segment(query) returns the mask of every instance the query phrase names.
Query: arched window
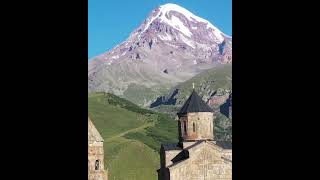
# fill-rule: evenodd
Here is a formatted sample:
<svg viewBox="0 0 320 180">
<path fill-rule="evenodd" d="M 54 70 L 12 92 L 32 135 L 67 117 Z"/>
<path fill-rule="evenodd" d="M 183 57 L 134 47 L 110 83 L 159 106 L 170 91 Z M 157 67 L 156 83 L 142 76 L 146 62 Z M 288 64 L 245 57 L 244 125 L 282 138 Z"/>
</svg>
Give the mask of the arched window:
<svg viewBox="0 0 320 180">
<path fill-rule="evenodd" d="M 197 131 L 196 130 L 195 123 L 193 123 L 193 132 Z"/>
<path fill-rule="evenodd" d="M 99 170 L 100 167 L 99 160 L 96 160 L 95 163 L 95 170 Z"/>
<path fill-rule="evenodd" d="M 187 133 L 187 131 L 186 122 L 184 122 L 184 131 L 186 135 Z"/>
</svg>

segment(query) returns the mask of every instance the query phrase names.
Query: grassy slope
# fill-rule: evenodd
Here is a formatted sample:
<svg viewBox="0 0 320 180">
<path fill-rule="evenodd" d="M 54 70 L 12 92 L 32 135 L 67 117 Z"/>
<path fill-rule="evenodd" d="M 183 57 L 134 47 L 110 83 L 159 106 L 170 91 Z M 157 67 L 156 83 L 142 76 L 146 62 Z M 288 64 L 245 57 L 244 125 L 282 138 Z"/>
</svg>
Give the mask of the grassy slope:
<svg viewBox="0 0 320 180">
<path fill-rule="evenodd" d="M 107 138 L 120 133 L 124 131 L 138 127 L 146 123 L 145 117 L 141 115 L 116 106 L 110 105 L 107 102 L 104 98 L 103 94 L 95 94 L 93 95 L 89 95 L 88 105 L 89 109 L 89 114 L 90 118 L 94 121 L 96 127 L 104 127 L 100 129 L 101 135 L 105 138 Z"/>
<path fill-rule="evenodd" d="M 156 179 L 157 176 L 156 169 L 159 168 L 159 158 L 158 153 L 154 151 L 140 141 L 133 140 L 129 140 L 122 137 L 118 137 L 112 141 L 105 144 L 105 162 L 109 172 L 109 179 L 125 180 L 130 179 L 137 179 L 141 180 L 146 179 L 144 180 L 150 179 L 148 180 Z"/>
<path fill-rule="evenodd" d="M 126 134 L 125 137 L 129 139 L 135 139 L 140 141 L 147 145 L 151 148 L 156 151 L 159 151 L 161 142 L 162 143 L 169 143 L 176 142 L 178 141 L 177 122 L 176 122 L 171 119 L 166 115 L 160 115 L 158 116 L 158 120 L 155 125 L 156 126 L 151 126 L 145 129 L 145 131 L 135 132 Z"/>
<path fill-rule="evenodd" d="M 105 152 L 105 164 L 109 171 L 109 179 L 131 179 L 148 180 L 157 179 L 157 175 L 156 171 L 159 167 L 159 156 L 158 151 L 162 142 L 177 142 L 177 126 L 176 122 L 164 115 L 143 109 L 128 101 L 110 94 L 105 95 L 102 93 L 95 93 L 88 96 L 89 115 L 93 122 L 105 140 L 104 146 Z"/>
</svg>

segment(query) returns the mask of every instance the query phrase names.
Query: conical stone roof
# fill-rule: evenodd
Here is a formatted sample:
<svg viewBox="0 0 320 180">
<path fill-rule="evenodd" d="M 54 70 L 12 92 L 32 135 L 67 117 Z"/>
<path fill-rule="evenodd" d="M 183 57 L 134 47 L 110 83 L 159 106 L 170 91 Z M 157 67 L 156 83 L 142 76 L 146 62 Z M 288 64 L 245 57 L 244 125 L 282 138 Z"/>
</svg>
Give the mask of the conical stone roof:
<svg viewBox="0 0 320 180">
<path fill-rule="evenodd" d="M 186 114 L 190 112 L 213 112 L 213 111 L 202 99 L 194 90 L 193 91 L 190 96 L 180 110 L 177 114 L 180 116 Z"/>
<path fill-rule="evenodd" d="M 103 138 L 102 137 L 92 122 L 88 116 L 88 141 L 91 142 L 95 141 L 98 142 L 103 142 Z"/>
</svg>

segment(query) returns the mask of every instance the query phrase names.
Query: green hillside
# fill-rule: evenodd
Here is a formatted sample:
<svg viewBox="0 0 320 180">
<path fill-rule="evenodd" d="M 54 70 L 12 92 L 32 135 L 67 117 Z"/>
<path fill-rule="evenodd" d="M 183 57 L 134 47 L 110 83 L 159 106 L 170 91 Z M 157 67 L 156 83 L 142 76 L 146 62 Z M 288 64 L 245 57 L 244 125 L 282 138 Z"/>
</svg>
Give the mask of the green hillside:
<svg viewBox="0 0 320 180">
<path fill-rule="evenodd" d="M 151 103 L 151 101 L 161 94 L 167 92 L 170 88 L 170 86 L 165 84 L 162 84 L 162 85 L 158 87 L 148 88 L 142 85 L 132 84 L 131 84 L 127 87 L 129 88 L 125 91 L 121 97 L 122 97 L 132 102 L 133 102 L 142 107 L 144 107 L 149 104 Z"/>
<path fill-rule="evenodd" d="M 161 143 L 170 142 L 177 142 L 177 123 L 166 115 L 143 109 L 132 103 L 126 100 L 110 94 L 98 93 L 93 93 L 88 96 L 88 111 L 89 115 L 96 127 L 98 129 L 105 141 L 104 145 L 105 155 L 105 167 L 108 168 L 109 174 L 109 179 L 124 180 L 132 179 L 143 180 L 148 180 L 157 179 L 157 175 L 156 170 L 160 167 L 159 153 L 158 153 Z"/>
</svg>

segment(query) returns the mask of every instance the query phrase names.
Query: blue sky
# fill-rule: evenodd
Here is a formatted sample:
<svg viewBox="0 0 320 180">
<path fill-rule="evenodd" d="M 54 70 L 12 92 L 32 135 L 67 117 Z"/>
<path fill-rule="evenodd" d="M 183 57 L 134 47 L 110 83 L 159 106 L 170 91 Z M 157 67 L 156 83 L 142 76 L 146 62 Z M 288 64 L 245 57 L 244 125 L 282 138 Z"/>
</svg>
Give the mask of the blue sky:
<svg viewBox="0 0 320 180">
<path fill-rule="evenodd" d="M 109 50 L 126 39 L 133 30 L 135 29 L 147 18 L 151 11 L 160 5 L 167 3 L 175 3 L 187 9 L 191 12 L 198 16 L 208 20 L 209 21 L 227 35 L 232 35 L 232 0 L 88 0 L 88 58 L 91 58 Z"/>
</svg>

